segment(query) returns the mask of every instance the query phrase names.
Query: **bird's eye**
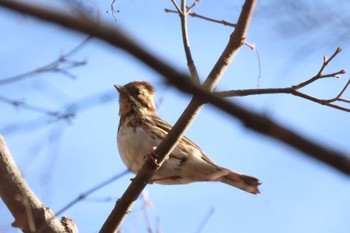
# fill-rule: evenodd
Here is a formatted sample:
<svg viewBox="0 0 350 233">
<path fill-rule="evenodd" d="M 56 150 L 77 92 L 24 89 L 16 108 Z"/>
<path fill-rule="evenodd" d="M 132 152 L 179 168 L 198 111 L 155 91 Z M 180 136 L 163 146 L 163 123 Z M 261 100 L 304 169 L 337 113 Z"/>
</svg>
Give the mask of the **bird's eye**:
<svg viewBox="0 0 350 233">
<path fill-rule="evenodd" d="M 135 90 L 134 88 L 130 94 L 134 96 L 139 96 L 141 94 L 141 90 L 137 88 L 135 88 Z"/>
</svg>

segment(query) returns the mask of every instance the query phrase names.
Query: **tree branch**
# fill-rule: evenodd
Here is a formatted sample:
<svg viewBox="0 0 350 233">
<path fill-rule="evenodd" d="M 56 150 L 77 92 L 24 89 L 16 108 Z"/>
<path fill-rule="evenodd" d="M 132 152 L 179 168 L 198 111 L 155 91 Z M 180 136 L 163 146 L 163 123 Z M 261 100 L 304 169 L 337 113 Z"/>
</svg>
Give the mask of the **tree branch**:
<svg viewBox="0 0 350 233">
<path fill-rule="evenodd" d="M 37 232 L 54 233 L 69 232 L 73 233 L 78 232 L 74 223 L 66 217 L 60 222 L 55 216 L 51 209 L 43 205 L 25 181 L 14 161 L 8 149 L 2 136 L 0 134 L 0 196 L 12 214 L 15 219 L 13 226 L 19 228 L 24 232 Z"/>
<path fill-rule="evenodd" d="M 338 47 L 331 57 L 328 60 L 326 56 L 324 56 L 324 60 L 322 65 L 319 71 L 315 76 L 310 79 L 306 81 L 301 83 L 294 87 L 296 90 L 304 87 L 322 78 L 335 77 L 340 74 L 344 74 L 346 72 L 345 70 L 341 70 L 337 72 L 324 75 L 323 72 L 327 65 L 343 50 L 339 47 Z"/>
<path fill-rule="evenodd" d="M 324 56 L 324 61 L 320 69 L 317 74 L 313 77 L 303 82 L 293 86 L 285 88 L 276 88 L 254 89 L 234 90 L 215 92 L 216 95 L 220 97 L 229 97 L 254 95 L 269 94 L 291 94 L 314 102 L 333 108 L 348 112 L 350 112 L 350 108 L 343 107 L 333 103 L 338 101 L 341 102 L 350 103 L 350 101 L 342 98 L 342 96 L 349 86 L 350 82 L 350 78 L 339 94 L 334 98 L 329 99 L 325 100 L 326 99 L 320 99 L 306 94 L 298 90 L 307 86 L 320 79 L 325 78 L 329 78 L 331 77 L 338 78 L 340 74 L 345 74 L 346 72 L 344 69 L 339 71 L 327 74 L 323 74 L 323 72 L 326 67 L 335 57 L 335 56 L 341 52 L 341 48 L 337 48 L 333 55 L 327 60 Z"/>
</svg>

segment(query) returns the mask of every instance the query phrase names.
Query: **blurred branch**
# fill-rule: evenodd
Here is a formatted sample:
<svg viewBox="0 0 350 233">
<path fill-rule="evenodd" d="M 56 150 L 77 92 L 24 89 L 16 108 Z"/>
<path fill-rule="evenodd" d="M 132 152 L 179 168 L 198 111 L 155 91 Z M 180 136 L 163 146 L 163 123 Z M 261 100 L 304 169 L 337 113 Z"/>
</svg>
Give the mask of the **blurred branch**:
<svg viewBox="0 0 350 233">
<path fill-rule="evenodd" d="M 290 94 L 324 105 L 333 108 L 348 112 L 350 112 L 350 107 L 344 107 L 334 103 L 340 101 L 338 102 L 350 103 L 350 100 L 343 99 L 342 96 L 349 86 L 350 82 L 350 78 L 348 81 L 340 92 L 335 98 L 327 99 L 321 99 L 305 94 L 298 90 L 309 85 L 320 79 L 327 78 L 339 78 L 339 75 L 347 73 L 344 69 L 333 73 L 323 74 L 324 70 L 331 61 L 341 52 L 341 48 L 337 48 L 333 54 L 328 60 L 325 56 L 322 66 L 316 75 L 308 80 L 296 85 L 290 86 L 292 87 L 282 88 L 251 89 L 239 90 L 234 90 L 215 92 L 216 95 L 220 97 L 225 97 L 246 96 L 250 95 L 273 94 Z"/>
<path fill-rule="evenodd" d="M 148 196 L 148 192 L 147 192 L 144 190 L 143 190 L 140 196 L 141 196 L 142 204 L 142 209 L 145 219 L 147 228 L 147 232 L 149 233 L 153 233 L 154 232 L 153 229 L 149 216 L 147 209 L 151 207 L 152 205 L 152 204 Z"/>
<path fill-rule="evenodd" d="M 105 92 L 88 96 L 72 103 L 68 104 L 64 106 L 62 111 L 52 111 L 52 113 L 58 113 L 56 114 L 47 114 L 47 116 L 41 117 L 31 120 L 24 122 L 17 122 L 6 126 L 2 128 L 0 128 L 0 132 L 6 134 L 22 130 L 35 129 L 42 126 L 46 126 L 48 124 L 62 120 L 64 120 L 69 123 L 76 116 L 77 112 L 85 110 L 111 101 L 115 99 L 115 91 L 107 91 Z"/>
<path fill-rule="evenodd" d="M 195 232 L 195 233 L 199 233 L 202 232 L 202 231 L 207 223 L 208 223 L 210 219 L 215 212 L 215 208 L 213 206 L 208 212 Z"/>
<path fill-rule="evenodd" d="M 30 104 L 27 103 L 23 101 L 16 100 L 10 99 L 6 97 L 2 96 L 0 96 L 0 101 L 12 105 L 17 108 L 20 108 L 36 112 L 43 113 L 43 114 L 59 118 L 68 118 L 67 113 L 61 113 L 58 111 L 52 111 L 43 107 Z"/>
<path fill-rule="evenodd" d="M 0 79 L 0 86 L 2 85 L 6 85 L 11 84 L 15 82 L 22 81 L 33 76 L 43 73 L 50 72 L 56 73 L 60 73 L 70 78 L 75 78 L 75 76 L 68 71 L 70 69 L 85 65 L 87 61 L 79 61 L 69 60 L 68 58 L 70 57 L 80 50 L 80 49 L 93 37 L 89 36 L 87 38 L 83 40 L 80 44 L 67 53 L 59 56 L 59 58 L 52 62 L 44 66 L 40 67 L 28 72 L 8 78 L 2 79 Z"/>
<path fill-rule="evenodd" d="M 51 209 L 43 205 L 25 181 L 14 161 L 8 149 L 2 136 L 0 134 L 0 196 L 12 214 L 15 219 L 13 226 L 18 228 L 27 233 L 32 232 L 58 233 L 65 232 L 69 232 L 73 233 L 78 232 L 74 223 L 66 217 L 60 221 L 55 216 Z"/>
<path fill-rule="evenodd" d="M 104 187 L 114 181 L 120 178 L 126 174 L 129 173 L 129 170 L 125 170 L 121 172 L 108 179 L 93 187 L 87 191 L 83 193 L 81 193 L 78 197 L 74 199 L 66 205 L 59 210 L 56 214 L 57 216 L 60 215 L 68 209 L 70 208 L 79 202 L 85 199 L 91 194 Z"/>
<path fill-rule="evenodd" d="M 187 15 L 191 16 L 192 17 L 199 18 L 208 21 L 216 23 L 226 25 L 224 26 L 236 27 L 237 25 L 238 24 L 231 23 L 225 20 L 218 20 L 201 15 L 195 12 L 190 12 L 188 11 Z M 167 8 L 163 10 L 167 13 L 178 13 L 178 11 L 169 9 L 168 10 Z M 188 7 L 187 9 L 193 9 L 189 7 Z"/>
</svg>

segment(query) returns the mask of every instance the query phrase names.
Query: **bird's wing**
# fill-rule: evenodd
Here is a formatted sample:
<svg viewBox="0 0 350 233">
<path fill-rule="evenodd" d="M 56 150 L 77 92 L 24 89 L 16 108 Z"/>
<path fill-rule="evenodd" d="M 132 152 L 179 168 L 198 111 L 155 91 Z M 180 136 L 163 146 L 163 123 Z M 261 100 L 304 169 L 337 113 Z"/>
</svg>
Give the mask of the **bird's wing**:
<svg viewBox="0 0 350 233">
<path fill-rule="evenodd" d="M 218 166 L 208 157 L 207 157 L 200 147 L 187 137 L 185 136 L 183 136 L 181 140 L 190 145 L 194 147 L 200 151 L 202 155 L 202 158 L 207 162 L 213 165 Z M 168 134 L 172 127 L 170 124 L 158 117 L 156 117 L 153 119 L 157 127 L 158 128 L 163 131 L 167 134 Z"/>
</svg>

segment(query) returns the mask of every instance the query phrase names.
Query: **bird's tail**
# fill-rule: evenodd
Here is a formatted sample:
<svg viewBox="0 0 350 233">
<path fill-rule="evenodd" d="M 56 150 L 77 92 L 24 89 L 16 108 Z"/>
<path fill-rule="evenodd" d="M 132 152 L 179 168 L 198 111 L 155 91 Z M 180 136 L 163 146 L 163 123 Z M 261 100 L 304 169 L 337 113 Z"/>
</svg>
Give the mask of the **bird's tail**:
<svg viewBox="0 0 350 233">
<path fill-rule="evenodd" d="M 237 173 L 225 168 L 220 168 L 220 170 L 212 175 L 210 179 L 219 181 L 235 187 L 250 193 L 255 194 L 259 194 L 260 192 L 258 188 L 258 187 L 261 183 L 257 178 L 250 176 L 242 174 Z"/>
</svg>

